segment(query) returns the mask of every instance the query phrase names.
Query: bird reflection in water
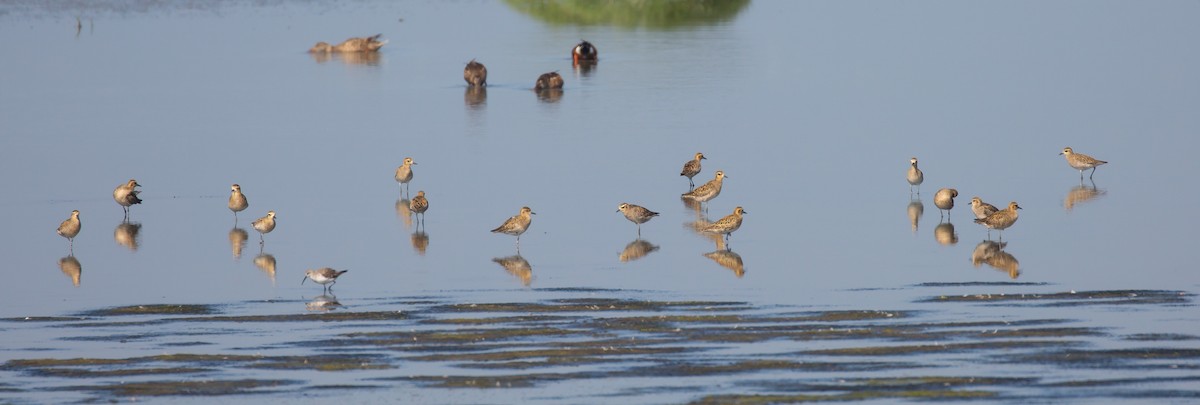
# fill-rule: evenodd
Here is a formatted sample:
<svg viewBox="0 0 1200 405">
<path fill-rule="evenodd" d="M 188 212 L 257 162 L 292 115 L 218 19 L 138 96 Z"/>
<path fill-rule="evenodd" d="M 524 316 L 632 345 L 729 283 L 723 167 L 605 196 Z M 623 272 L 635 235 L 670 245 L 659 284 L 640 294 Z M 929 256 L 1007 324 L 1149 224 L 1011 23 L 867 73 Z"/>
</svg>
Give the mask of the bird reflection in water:
<svg viewBox="0 0 1200 405">
<path fill-rule="evenodd" d="M 624 250 L 620 253 L 619 258 L 621 262 L 628 262 L 640 259 L 653 252 L 659 249 L 659 247 L 643 239 L 636 239 L 625 246 Z"/>
<path fill-rule="evenodd" d="M 577 77 L 587 77 L 591 75 L 596 69 L 598 65 L 596 60 L 580 60 L 573 62 L 573 68 L 575 72 Z"/>
<path fill-rule="evenodd" d="M 398 199 L 395 204 L 395 209 L 397 217 L 402 219 L 404 223 L 405 229 L 412 229 L 413 223 L 413 214 L 410 208 L 410 199 Z"/>
<path fill-rule="evenodd" d="M 702 219 L 703 210 L 701 202 L 691 198 L 681 196 L 680 200 L 685 208 L 697 214 L 697 220 Z"/>
<path fill-rule="evenodd" d="M 1106 190 L 1098 189 L 1093 180 L 1090 182 L 1090 186 L 1085 185 L 1081 179 L 1080 184 L 1070 189 L 1064 199 L 1063 205 L 1067 211 L 1071 211 L 1077 205 L 1100 197 L 1106 194 Z"/>
<path fill-rule="evenodd" d="M 743 260 L 741 256 L 731 250 L 723 249 L 703 254 L 704 256 L 712 260 L 718 264 L 734 272 L 734 275 L 739 278 L 742 278 L 745 273 Z"/>
<path fill-rule="evenodd" d="M 973 251 L 971 259 L 973 265 L 977 268 L 982 264 L 987 264 L 997 270 L 1007 273 L 1011 279 L 1016 279 L 1020 276 L 1019 262 L 1013 255 L 1003 250 L 1007 246 L 1007 242 L 997 242 L 989 240 L 984 240 L 978 244 Z"/>
<path fill-rule="evenodd" d="M 467 87 L 464 93 L 464 103 L 468 108 L 475 109 L 481 109 L 487 106 L 487 88 L 483 86 L 467 86 Z"/>
<path fill-rule="evenodd" d="M 545 88 L 547 89 L 535 90 L 538 100 L 547 103 L 557 103 L 562 97 L 564 91 L 560 88 Z"/>
<path fill-rule="evenodd" d="M 727 248 L 726 240 L 723 234 L 708 232 L 703 231 L 712 223 L 708 218 L 698 212 L 698 220 L 683 224 L 697 235 L 709 240 L 713 242 L 715 246 L 715 250 L 726 250 Z"/>
<path fill-rule="evenodd" d="M 135 222 L 123 221 L 114 229 L 114 239 L 118 244 L 126 247 L 132 251 L 137 251 L 139 244 L 139 235 L 142 224 Z"/>
<path fill-rule="evenodd" d="M 955 245 L 958 241 L 958 236 L 955 231 L 954 225 L 949 222 L 942 222 L 935 227 L 934 232 L 935 240 L 942 245 Z"/>
<path fill-rule="evenodd" d="M 316 62 L 322 64 L 332 60 L 338 60 L 347 65 L 355 65 L 378 66 L 382 63 L 381 54 L 377 52 L 312 52 L 310 54 Z"/>
<path fill-rule="evenodd" d="M 343 306 L 337 299 L 337 297 L 329 293 L 315 297 L 310 301 L 306 303 L 306 309 L 309 311 L 319 311 L 324 312 L 333 310 Z"/>
<path fill-rule="evenodd" d="M 277 259 L 272 254 L 260 252 L 254 259 L 253 262 L 256 267 L 268 275 L 273 285 L 275 284 L 276 277 Z"/>
<path fill-rule="evenodd" d="M 419 255 L 424 256 L 426 252 L 430 240 L 429 235 L 425 232 L 419 230 L 413 233 L 410 238 L 411 244 L 413 248 Z"/>
<path fill-rule="evenodd" d="M 509 273 L 519 278 L 524 286 L 530 286 L 532 279 L 532 267 L 528 261 L 518 254 L 511 256 L 494 258 L 493 261 L 499 264 Z"/>
<path fill-rule="evenodd" d="M 58 264 L 62 273 L 71 278 L 72 284 L 76 287 L 80 287 L 81 273 L 82 271 L 81 264 L 77 258 L 72 255 L 68 255 L 59 259 Z"/>
<path fill-rule="evenodd" d="M 911 225 L 911 229 L 914 235 L 917 234 L 919 222 L 924 212 L 924 203 L 919 199 L 911 200 L 907 207 L 907 214 Z"/>
<path fill-rule="evenodd" d="M 231 247 L 233 258 L 239 261 L 248 239 L 248 232 L 241 228 L 235 226 L 228 232 L 228 237 Z"/>
</svg>

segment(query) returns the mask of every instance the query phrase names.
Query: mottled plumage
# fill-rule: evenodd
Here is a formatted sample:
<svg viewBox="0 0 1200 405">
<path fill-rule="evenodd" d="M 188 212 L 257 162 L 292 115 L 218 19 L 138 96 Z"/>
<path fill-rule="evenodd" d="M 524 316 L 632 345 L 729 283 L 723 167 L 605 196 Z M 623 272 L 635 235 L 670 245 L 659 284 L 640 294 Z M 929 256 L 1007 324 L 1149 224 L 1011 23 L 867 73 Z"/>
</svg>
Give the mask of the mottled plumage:
<svg viewBox="0 0 1200 405">
<path fill-rule="evenodd" d="M 424 191 L 418 191 L 417 195 L 410 201 L 409 206 L 410 210 L 414 213 L 418 214 L 422 214 L 429 208 L 429 203 L 426 197 Z"/>
<path fill-rule="evenodd" d="M 1023 209 L 1013 200 L 1006 209 L 998 211 L 982 219 L 975 219 L 974 222 L 981 224 L 989 229 L 989 234 L 991 229 L 996 229 L 1002 231 L 1013 225 L 1018 220 L 1018 209 Z"/>
<path fill-rule="evenodd" d="M 1092 173 L 1088 177 L 1094 176 L 1095 170 L 1098 166 L 1108 163 L 1107 161 L 1102 161 L 1094 158 L 1088 155 L 1073 152 L 1072 148 L 1066 146 L 1060 154 L 1060 155 L 1064 155 L 1069 166 L 1079 171 L 1081 180 L 1082 178 L 1082 172 L 1088 169 L 1092 169 Z"/>
<path fill-rule="evenodd" d="M 134 189 L 141 186 L 136 180 L 131 179 L 124 184 L 118 186 L 113 193 L 114 200 L 123 207 L 126 216 L 128 216 L 130 205 L 139 204 L 143 201 L 137 196 L 141 191 Z"/>
<path fill-rule="evenodd" d="M 411 166 L 416 164 L 411 157 L 406 157 L 403 161 L 402 165 L 397 168 L 395 172 L 395 179 L 400 186 L 407 188 L 408 183 L 413 179 L 413 171 Z"/>
<path fill-rule="evenodd" d="M 980 197 L 976 196 L 971 199 L 971 209 L 977 220 L 984 218 L 1000 210 L 996 207 L 988 203 L 982 201 Z"/>
<path fill-rule="evenodd" d="M 618 212 L 622 213 L 628 220 L 638 225 L 638 234 L 640 237 L 640 224 L 644 223 L 648 221 L 659 214 L 641 206 L 627 203 L 623 203 L 618 206 Z"/>
<path fill-rule="evenodd" d="M 697 152 L 694 156 L 693 160 L 691 160 L 685 163 L 679 175 L 688 177 L 690 187 L 694 188 L 693 177 L 701 172 L 701 160 L 706 159 L 706 157 L 701 153 Z"/>
<path fill-rule="evenodd" d="M 743 221 L 743 215 L 747 213 L 741 206 L 735 208 L 732 214 L 726 216 L 715 222 L 708 224 L 701 228 L 701 231 L 711 233 L 722 234 L 726 235 L 726 240 L 735 231 L 739 229 Z"/>
<path fill-rule="evenodd" d="M 248 208 L 248 201 L 244 194 L 241 191 L 241 187 L 237 184 L 233 184 L 231 187 L 231 194 L 228 203 L 228 207 L 234 214 L 236 219 L 237 213 Z"/>
<path fill-rule="evenodd" d="M 920 184 L 922 184 L 924 180 L 923 173 L 918 167 L 918 160 L 915 156 L 910 159 L 911 166 L 907 172 L 907 180 L 910 184 L 910 194 L 912 191 L 912 187 L 916 186 L 918 195 L 920 190 Z"/>
<path fill-rule="evenodd" d="M 324 285 L 326 290 L 332 288 L 332 284 L 336 284 L 336 279 L 349 270 L 337 270 L 327 267 L 314 270 L 306 270 L 304 279 L 302 279 L 302 284 L 309 279 L 319 284 Z"/>
<path fill-rule="evenodd" d="M 81 231 L 80 212 L 77 210 L 73 210 L 70 217 L 62 222 L 57 229 L 57 233 L 61 236 L 67 238 L 73 247 L 73 238 Z"/>
<path fill-rule="evenodd" d="M 593 62 L 598 60 L 598 50 L 592 44 L 585 40 L 575 46 L 572 50 L 573 63 L 585 62 Z"/>
<path fill-rule="evenodd" d="M 556 72 L 549 72 L 539 76 L 535 84 L 534 91 L 540 91 L 546 89 L 561 89 L 564 84 L 563 78 Z"/>
<path fill-rule="evenodd" d="M 466 66 L 464 70 L 464 79 L 468 84 L 470 86 L 486 86 L 487 72 L 486 66 L 472 59 Z"/>
<path fill-rule="evenodd" d="M 934 201 L 935 206 L 942 210 L 946 211 L 945 214 L 948 215 L 950 210 L 954 207 L 954 198 L 958 196 L 958 193 L 956 189 L 946 188 L 941 189 L 935 194 Z"/>
<path fill-rule="evenodd" d="M 260 234 L 260 242 L 262 242 L 264 234 L 269 233 L 275 228 L 276 224 L 275 218 L 277 214 L 273 211 L 269 211 L 265 216 L 253 221 L 252 225 Z"/>
<path fill-rule="evenodd" d="M 536 215 L 528 206 L 522 207 L 519 214 L 508 219 L 502 225 L 490 231 L 494 233 L 501 233 L 516 236 L 518 249 L 519 247 L 520 235 L 526 232 L 531 223 L 531 215 Z"/>
<path fill-rule="evenodd" d="M 325 42 L 319 42 L 308 51 L 314 53 L 355 52 L 375 52 L 388 42 L 387 40 L 379 41 L 382 34 L 378 34 L 370 37 L 356 37 L 348 39 L 337 45 L 331 45 Z"/>
<path fill-rule="evenodd" d="M 682 195 L 682 197 L 692 199 L 699 202 L 706 202 L 718 196 L 721 191 L 723 180 L 726 177 L 723 171 L 716 171 L 714 179 L 696 188 L 689 192 Z"/>
</svg>

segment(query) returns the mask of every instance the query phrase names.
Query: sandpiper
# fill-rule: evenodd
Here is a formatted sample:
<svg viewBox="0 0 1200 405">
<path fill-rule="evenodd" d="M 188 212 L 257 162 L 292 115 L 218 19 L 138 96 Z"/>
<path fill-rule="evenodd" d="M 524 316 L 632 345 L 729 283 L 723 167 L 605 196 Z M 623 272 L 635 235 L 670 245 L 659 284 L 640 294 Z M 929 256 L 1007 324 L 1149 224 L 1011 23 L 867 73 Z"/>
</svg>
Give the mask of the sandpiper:
<svg viewBox="0 0 1200 405">
<path fill-rule="evenodd" d="M 411 157 L 406 157 L 403 161 L 402 165 L 397 168 L 395 172 L 395 179 L 400 186 L 404 187 L 406 192 L 407 192 L 408 183 L 413 179 L 413 172 L 411 166 L 416 164 Z"/>
<path fill-rule="evenodd" d="M 1000 210 L 993 205 L 982 201 L 980 197 L 976 196 L 971 199 L 971 209 L 977 220 L 984 218 Z"/>
<path fill-rule="evenodd" d="M 275 218 L 277 214 L 273 211 L 269 211 L 266 215 L 254 221 L 252 225 L 260 234 L 260 244 L 264 243 L 263 235 L 272 232 L 276 225 Z"/>
<path fill-rule="evenodd" d="M 581 62 L 594 62 L 598 60 L 598 52 L 595 46 L 585 40 L 583 40 L 572 49 L 572 53 L 573 63 L 578 64 Z"/>
<path fill-rule="evenodd" d="M 57 229 L 57 233 L 61 236 L 66 238 L 69 240 L 71 248 L 73 249 L 73 238 L 81 231 L 80 212 L 77 210 L 73 210 L 70 217 L 62 222 Z"/>
<path fill-rule="evenodd" d="M 956 189 L 948 188 L 942 188 L 935 194 L 934 201 L 935 206 L 939 208 L 939 213 L 942 214 L 944 210 L 947 217 L 950 211 L 954 206 L 954 198 L 958 196 L 958 193 Z"/>
<path fill-rule="evenodd" d="M 534 90 L 539 91 L 549 89 L 561 89 L 564 84 L 563 78 L 556 72 L 549 72 L 539 76 L 535 84 Z"/>
<path fill-rule="evenodd" d="M 1013 225 L 1018 220 L 1018 209 L 1023 209 L 1013 200 L 1006 209 L 998 211 L 982 219 L 975 219 L 974 222 L 981 224 L 989 229 L 989 237 L 991 229 L 996 229 L 1001 231 L 1001 239 L 1003 235 L 1002 231 Z"/>
<path fill-rule="evenodd" d="M 726 176 L 723 171 L 716 171 L 714 179 L 696 188 L 689 192 L 682 195 L 682 197 L 694 200 L 700 202 L 706 202 L 718 196 L 721 191 L 723 180 Z"/>
<path fill-rule="evenodd" d="M 918 160 L 915 156 L 910 159 L 911 166 L 907 172 L 907 180 L 910 184 L 910 195 L 913 190 L 913 186 L 916 186 L 916 190 L 918 195 L 920 194 L 920 186 L 924 181 L 923 172 L 918 167 Z"/>
<path fill-rule="evenodd" d="M 476 87 L 474 86 L 481 87 L 486 86 L 487 70 L 485 66 L 473 59 L 466 65 L 464 72 L 464 79 L 468 84 L 469 86 Z"/>
<path fill-rule="evenodd" d="M 531 215 L 537 215 L 528 206 L 522 207 L 519 214 L 508 219 L 501 225 L 490 231 L 494 233 L 502 233 L 518 237 L 516 243 L 519 251 L 520 235 L 526 232 L 531 223 Z"/>
<path fill-rule="evenodd" d="M 113 193 L 114 200 L 123 207 L 126 217 L 128 217 L 130 205 L 139 204 L 143 201 L 137 196 L 141 191 L 134 188 L 142 186 L 135 180 L 131 179 L 124 184 L 118 186 Z"/>
<path fill-rule="evenodd" d="M 729 236 L 735 231 L 739 229 L 742 224 L 743 219 L 743 215 L 747 213 L 743 208 L 739 206 L 734 209 L 733 213 L 717 221 L 707 225 L 700 229 L 704 232 L 720 234 L 725 234 L 725 239 L 728 240 Z"/>
<path fill-rule="evenodd" d="M 686 176 L 689 181 L 689 190 L 694 189 L 693 177 L 701 171 L 701 160 L 706 159 L 706 157 L 698 151 L 694 156 L 693 160 L 686 162 L 683 167 L 680 174 L 682 176 Z"/>
<path fill-rule="evenodd" d="M 423 224 L 423 216 L 429 206 L 429 203 L 423 190 L 420 190 L 414 198 L 409 203 L 410 211 L 421 216 L 421 220 L 417 224 Z"/>
<path fill-rule="evenodd" d="M 332 289 L 332 285 L 336 283 L 336 279 L 349 270 L 337 270 L 328 267 L 314 270 L 306 270 L 304 279 L 302 279 L 302 284 L 306 281 L 310 279 L 316 283 L 323 285 L 326 290 Z"/>
<path fill-rule="evenodd" d="M 1094 158 L 1088 155 L 1078 153 L 1074 153 L 1071 147 L 1065 147 L 1059 155 L 1064 155 L 1069 166 L 1079 171 L 1081 180 L 1082 180 L 1082 172 L 1088 169 L 1092 169 L 1089 179 L 1094 176 L 1095 170 L 1098 166 L 1108 163 L 1107 161 L 1102 161 Z"/>
<path fill-rule="evenodd" d="M 350 38 L 337 45 L 331 45 L 325 42 L 319 42 L 308 51 L 311 53 L 324 53 L 347 52 L 373 52 L 377 51 L 389 41 L 380 39 L 382 34 L 378 34 L 370 37 L 358 37 Z"/>
<path fill-rule="evenodd" d="M 228 203 L 228 208 L 234 213 L 236 221 L 238 211 L 239 212 L 245 210 L 248 206 L 248 201 L 244 194 L 241 191 L 241 187 L 237 184 L 233 184 L 231 187 L 231 194 Z"/>
<path fill-rule="evenodd" d="M 648 221 L 659 214 L 641 206 L 627 203 L 621 203 L 618 207 L 617 212 L 621 212 L 628 220 L 636 224 L 638 228 L 638 235 L 640 238 L 640 224 L 644 223 Z"/>
</svg>

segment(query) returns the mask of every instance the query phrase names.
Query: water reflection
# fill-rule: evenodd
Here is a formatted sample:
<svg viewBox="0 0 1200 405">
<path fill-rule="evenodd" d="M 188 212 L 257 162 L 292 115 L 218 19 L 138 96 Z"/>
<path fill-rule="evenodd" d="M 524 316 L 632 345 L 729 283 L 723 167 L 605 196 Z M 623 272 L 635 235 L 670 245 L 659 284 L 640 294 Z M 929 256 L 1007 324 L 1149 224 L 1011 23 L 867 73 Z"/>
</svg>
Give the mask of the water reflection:
<svg viewBox="0 0 1200 405">
<path fill-rule="evenodd" d="M 324 312 L 333 310 L 343 306 L 338 300 L 337 297 L 330 293 L 326 293 L 316 297 L 310 301 L 306 303 L 306 309 L 309 311 L 319 311 Z"/>
<path fill-rule="evenodd" d="M 404 223 L 405 229 L 412 229 L 413 221 L 412 213 L 410 207 L 410 200 L 406 199 L 398 199 L 395 204 L 395 209 L 397 217 L 402 219 Z"/>
<path fill-rule="evenodd" d="M 943 222 L 938 224 L 934 230 L 935 241 L 942 245 L 953 245 L 958 243 L 958 236 L 955 231 L 954 225 L 949 222 Z"/>
<path fill-rule="evenodd" d="M 473 110 L 478 110 L 486 107 L 487 95 L 487 88 L 483 86 L 467 86 L 467 87 L 464 93 L 464 102 L 466 106 Z"/>
<path fill-rule="evenodd" d="M 720 249 L 715 251 L 703 254 L 704 256 L 711 259 L 718 264 L 734 272 L 734 275 L 740 279 L 745 273 L 743 260 L 741 256 L 731 250 L 725 249 Z"/>
<path fill-rule="evenodd" d="M 73 254 L 60 258 L 58 262 L 59 267 L 63 274 L 64 274 L 71 278 L 72 284 L 76 287 L 80 287 L 81 273 L 82 271 L 81 264 L 77 258 Z"/>
<path fill-rule="evenodd" d="M 505 0 L 510 7 L 544 22 L 557 25 L 609 25 L 628 28 L 668 29 L 672 28 L 715 24 L 731 20 L 749 4 L 749 0 L 713 0 L 667 1 L 619 0 L 599 2 L 579 1 Z"/>
<path fill-rule="evenodd" d="M 554 103 L 558 102 L 561 98 L 563 94 L 563 89 L 559 88 L 551 88 L 547 89 L 535 90 L 535 91 L 539 100 L 546 103 Z"/>
<path fill-rule="evenodd" d="M 998 270 L 1007 273 L 1011 279 L 1017 279 L 1020 274 L 1019 267 L 1019 261 L 1011 254 L 1003 250 L 1007 246 L 1007 242 L 997 242 L 989 240 L 984 240 L 978 244 L 973 251 L 971 259 L 973 264 L 977 269 L 981 263 L 985 263 Z"/>
<path fill-rule="evenodd" d="M 659 247 L 645 240 L 639 238 L 627 244 L 619 256 L 620 262 L 628 262 L 640 259 L 659 249 Z"/>
<path fill-rule="evenodd" d="M 419 230 L 413 233 L 410 238 L 411 244 L 413 248 L 419 255 L 424 256 L 426 252 L 427 248 L 429 244 L 429 235 L 425 232 Z"/>
<path fill-rule="evenodd" d="M 135 222 L 123 221 L 114 229 L 114 239 L 119 245 L 124 246 L 133 251 L 137 251 L 139 244 L 139 235 L 142 224 Z"/>
<path fill-rule="evenodd" d="M 509 273 L 519 278 L 524 286 L 530 286 L 532 279 L 532 268 L 529 262 L 518 254 L 511 256 L 494 258 L 493 261 L 499 264 Z"/>
<path fill-rule="evenodd" d="M 321 52 L 312 52 L 310 54 L 316 63 L 325 63 L 331 60 L 338 60 L 347 65 L 356 65 L 379 66 L 382 60 L 380 52 L 337 52 L 333 53 Z"/>
<path fill-rule="evenodd" d="M 240 260 L 244 248 L 248 239 L 248 233 L 245 229 L 240 228 L 235 225 L 228 233 L 228 239 L 231 246 L 232 253 L 235 260 Z"/>
<path fill-rule="evenodd" d="M 581 60 L 573 63 L 573 67 L 576 77 L 589 77 L 599 64 L 595 61 Z"/>
<path fill-rule="evenodd" d="M 907 214 L 911 225 L 911 229 L 914 235 L 917 233 L 920 219 L 923 215 L 924 211 L 924 205 L 922 201 L 918 199 L 914 200 L 911 200 L 907 207 Z"/>
<path fill-rule="evenodd" d="M 1090 186 L 1085 185 L 1082 180 L 1079 185 L 1071 188 L 1064 199 L 1063 205 L 1067 211 L 1071 211 L 1077 205 L 1100 197 L 1106 194 L 1106 190 L 1100 189 L 1096 186 L 1094 181 L 1090 181 Z"/>
<path fill-rule="evenodd" d="M 709 219 L 698 212 L 697 220 L 691 222 L 685 223 L 685 226 L 692 230 L 697 235 L 714 242 L 715 250 L 727 250 L 727 242 L 723 234 L 708 232 L 703 231 L 705 228 L 712 224 L 712 222 L 708 220 Z"/>
<path fill-rule="evenodd" d="M 260 253 L 254 258 L 253 262 L 256 267 L 268 275 L 274 286 L 276 277 L 277 260 L 276 257 L 269 253 L 265 253 L 260 251 Z"/>
<path fill-rule="evenodd" d="M 685 196 L 681 196 L 680 200 L 685 208 L 697 214 L 697 219 L 701 218 L 703 212 L 702 207 L 702 203 L 694 199 Z"/>
</svg>

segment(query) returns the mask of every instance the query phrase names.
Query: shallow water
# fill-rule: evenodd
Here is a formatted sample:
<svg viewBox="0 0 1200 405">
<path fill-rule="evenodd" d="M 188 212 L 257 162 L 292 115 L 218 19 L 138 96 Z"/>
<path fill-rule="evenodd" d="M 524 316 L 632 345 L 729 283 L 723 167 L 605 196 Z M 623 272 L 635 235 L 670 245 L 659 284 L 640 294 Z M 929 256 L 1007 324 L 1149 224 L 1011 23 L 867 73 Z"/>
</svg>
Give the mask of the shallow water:
<svg viewBox="0 0 1200 405">
<path fill-rule="evenodd" d="M 1200 56 L 1192 2 L 953 3 L 739 2 L 687 10 L 559 9 L 523 2 L 221 2 L 7 3 L 0 5 L 0 173 L 9 173 L 0 244 L 12 288 L 0 300 L 0 318 L 55 317 L 130 305 L 187 304 L 214 306 L 222 316 L 307 314 L 321 287 L 300 283 L 305 268 L 350 268 L 335 289 L 340 312 L 423 310 L 419 296 L 441 305 L 496 302 L 541 303 L 563 298 L 738 302 L 749 311 L 909 311 L 935 305 L 913 322 L 1047 319 L 1098 332 L 1083 339 L 1084 350 L 1191 347 L 1200 333 L 1191 295 L 1200 289 L 1189 255 L 1199 221 L 1186 210 L 1200 195 L 1186 179 L 1200 167 L 1190 156 L 1200 124 Z M 350 322 L 334 331 L 306 322 L 292 330 L 270 323 L 204 329 L 200 347 L 167 323 L 106 326 L 105 336 L 154 334 L 122 344 L 84 344 L 66 327 L 27 327 L 6 321 L 3 361 L 44 358 L 128 358 L 169 353 L 222 353 L 249 347 L 296 356 L 324 352 L 297 342 L 338 338 L 343 333 L 391 330 L 392 324 Z M 972 363 L 992 354 L 967 350 L 948 362 L 933 354 L 911 355 L 903 361 L 939 367 L 933 373 L 877 372 L 871 376 L 989 376 L 1037 373 L 1044 381 L 1003 389 L 1001 399 L 1076 397 L 1084 390 L 1047 386 L 1049 380 L 1142 378 L 1141 368 L 1014 367 L 998 374 L 979 373 Z M 513 394 L 439 388 L 389 372 L 355 371 L 297 374 L 294 386 L 375 385 L 412 389 L 412 400 L 466 402 L 563 401 L 587 381 L 545 384 Z M 578 402 L 606 402 L 599 393 L 615 384 L 631 402 L 684 402 L 727 393 L 780 393 L 778 370 L 723 388 L 697 376 L 644 380 L 607 378 L 579 394 Z M 985 305 L 971 302 L 921 303 L 928 296 L 1131 290 L 1182 292 L 1181 302 L 1086 306 Z M 704 217 L 678 200 L 689 186 L 677 170 L 698 150 L 707 156 L 698 184 L 722 169 L 729 176 Z M 970 219 L 969 201 L 975 194 L 998 206 L 1017 200 L 1024 209 L 1000 245 Z M 682 356 L 704 363 L 810 350 L 809 344 L 782 337 Z M 390 41 L 378 56 L 315 58 L 304 51 L 314 43 L 377 33 Z M 409 155 L 417 162 L 410 192 L 425 190 L 432 206 L 420 233 L 405 211 L 392 171 Z M 76 385 L 74 380 L 8 367 L 17 399 L 55 402 L 61 397 L 35 397 L 31 387 Z M 690 230 L 693 221 L 717 219 L 745 206 L 745 223 L 726 246 Z M 526 204 L 538 212 L 517 256 L 513 237 L 487 233 Z M 411 376 L 478 375 L 456 364 L 384 358 Z M 1110 162 L 1084 182 L 1056 154 L 1066 145 Z M 143 184 L 143 205 L 133 206 L 129 225 L 109 196 L 113 188 L 131 177 Z M 582 37 L 597 45 L 602 60 L 589 70 L 572 67 L 568 52 Z M 642 226 L 642 235 L 615 210 L 622 201 L 643 205 L 663 214 Z M 482 92 L 467 90 L 459 72 L 473 58 L 489 66 L 488 88 Z M 940 224 L 931 196 L 942 186 L 961 192 L 947 224 Z M 903 179 L 910 156 L 918 156 L 927 179 L 915 204 Z M 52 231 L 74 209 L 80 209 L 84 228 L 72 247 Z M 535 77 L 550 70 L 565 76 L 563 92 L 540 97 L 531 90 Z M 224 203 L 230 183 L 240 183 L 251 205 L 235 222 Z M 278 228 L 260 246 L 251 222 L 269 210 L 278 212 Z M 216 379 L 267 378 L 261 371 L 235 367 L 215 370 Z M 1167 382 L 1150 393 L 1183 398 L 1197 393 Z M 1171 378 L 1195 378 L 1195 358 L 1164 374 Z M 349 390 L 365 401 L 392 397 L 388 390 Z M 1142 342 L 1127 337 L 1160 334 L 1191 338 Z M 826 382 L 847 376 L 834 371 L 807 375 Z M 1086 390 L 1120 398 L 1130 390 Z M 871 339 L 831 347 L 883 344 Z M 619 362 L 606 371 L 642 366 Z M 402 331 L 424 321 L 401 321 Z"/>
</svg>

